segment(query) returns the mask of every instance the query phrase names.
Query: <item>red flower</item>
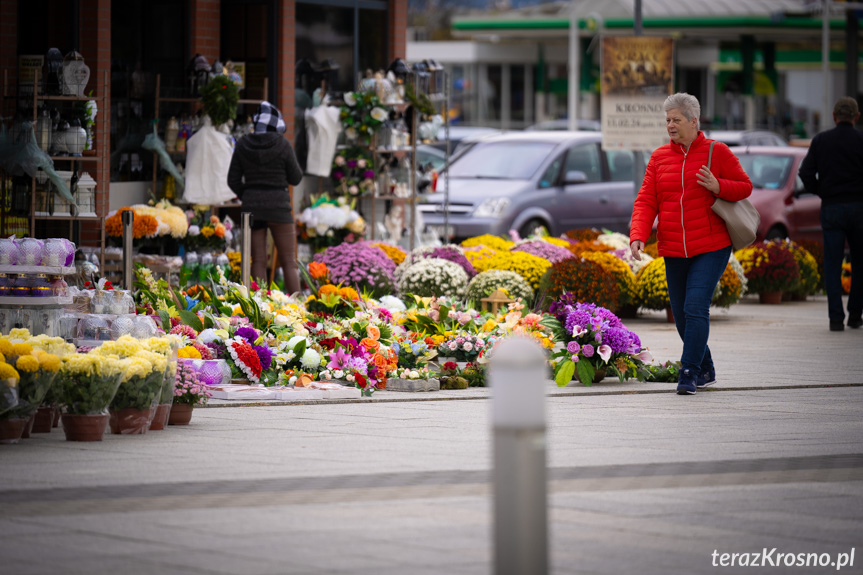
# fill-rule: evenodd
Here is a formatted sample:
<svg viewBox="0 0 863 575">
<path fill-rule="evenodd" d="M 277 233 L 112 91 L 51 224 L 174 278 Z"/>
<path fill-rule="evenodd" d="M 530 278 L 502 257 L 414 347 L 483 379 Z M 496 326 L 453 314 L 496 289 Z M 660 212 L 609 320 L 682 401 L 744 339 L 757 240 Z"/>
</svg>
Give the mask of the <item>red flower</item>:
<svg viewBox="0 0 863 575">
<path fill-rule="evenodd" d="M 356 382 L 359 388 L 363 389 L 367 386 L 367 382 L 366 378 L 362 375 L 358 373 L 355 375 L 356 381 Z"/>
<path fill-rule="evenodd" d="M 258 291 L 259 287 L 256 281 L 252 280 L 251 285 L 252 292 L 253 291 Z"/>
<path fill-rule="evenodd" d="M 234 341 L 231 345 L 236 353 L 239 360 L 249 368 L 256 377 L 260 377 L 262 370 L 259 357 L 253 348 L 249 344 Z"/>
<path fill-rule="evenodd" d="M 454 362 L 449 361 L 444 363 L 443 368 L 443 369 L 448 370 L 456 370 L 458 365 Z"/>
</svg>

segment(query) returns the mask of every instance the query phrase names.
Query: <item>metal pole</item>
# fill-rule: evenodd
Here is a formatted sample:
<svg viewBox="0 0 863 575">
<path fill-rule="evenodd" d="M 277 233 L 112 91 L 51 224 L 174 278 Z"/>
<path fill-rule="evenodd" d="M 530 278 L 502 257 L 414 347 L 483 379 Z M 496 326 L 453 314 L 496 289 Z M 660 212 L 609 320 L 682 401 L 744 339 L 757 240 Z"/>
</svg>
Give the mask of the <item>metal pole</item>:
<svg viewBox="0 0 863 575">
<path fill-rule="evenodd" d="M 445 92 L 444 115 L 445 147 L 444 184 L 444 227 L 445 243 L 449 243 L 449 180 L 448 169 L 449 171 L 449 161 L 451 156 L 449 126 L 450 84 L 450 78 L 448 72 L 443 72 L 444 76 L 444 88 Z"/>
<path fill-rule="evenodd" d="M 634 0 L 634 36 L 640 36 L 643 34 L 642 13 L 642 0 Z"/>
<path fill-rule="evenodd" d="M 250 289 L 251 287 L 251 279 L 250 275 L 251 267 L 251 236 L 252 232 L 251 227 L 253 218 L 251 212 L 241 212 L 241 219 L 242 240 L 241 257 L 241 281 L 243 285 Z"/>
<path fill-rule="evenodd" d="M 134 212 L 131 210 L 122 211 L 123 241 L 123 287 L 128 290 L 132 290 L 133 280 L 133 256 L 132 251 L 134 238 L 133 234 Z"/>
<path fill-rule="evenodd" d="M 831 82 L 829 61 L 830 33 L 829 29 L 831 5 L 831 0 L 823 0 L 822 23 L 822 65 L 823 87 L 823 101 L 820 125 L 818 128 L 820 132 L 829 129 L 832 123 L 831 90 Z"/>
<path fill-rule="evenodd" d="M 579 60 L 580 52 L 577 7 L 578 0 L 571 0 L 569 30 L 569 69 L 568 92 L 568 129 L 572 131 L 577 129 L 577 124 L 579 100 L 579 76 L 580 64 Z"/>
<path fill-rule="evenodd" d="M 494 575 L 533 575 L 548 573 L 548 541 L 546 456 L 545 437 L 545 386 L 547 378 L 547 364 L 544 353 L 536 343 L 524 338 L 511 338 L 499 345 L 490 363 L 489 380 L 492 391 L 493 456 L 494 522 Z"/>
</svg>

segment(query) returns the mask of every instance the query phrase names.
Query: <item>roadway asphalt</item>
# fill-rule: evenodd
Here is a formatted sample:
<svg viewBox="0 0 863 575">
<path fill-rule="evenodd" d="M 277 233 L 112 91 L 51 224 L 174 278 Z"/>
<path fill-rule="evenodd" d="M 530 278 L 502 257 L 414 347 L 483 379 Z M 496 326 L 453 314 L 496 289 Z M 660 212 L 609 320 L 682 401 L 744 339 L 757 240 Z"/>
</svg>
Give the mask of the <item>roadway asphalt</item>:
<svg viewBox="0 0 863 575">
<path fill-rule="evenodd" d="M 85 574 L 119 571 L 125 574 L 284 574 L 288 573 L 403 574 L 492 573 L 494 516 L 491 503 L 492 449 L 488 389 L 423 393 L 378 392 L 372 400 L 292 405 L 229 406 L 223 401 L 195 411 L 191 425 L 138 436 L 106 436 L 102 443 L 67 443 L 59 429 L 0 449 L 0 572 L 12 574 Z M 592 387 L 546 385 L 550 572 L 587 574 L 814 573 L 840 572 L 863 574 L 863 330 L 829 331 L 825 298 L 765 307 L 750 297 L 728 310 L 714 310 L 710 340 L 719 379 L 717 387 L 693 396 L 676 396 L 672 384 L 621 383 L 609 378 Z M 626 321 L 659 360 L 678 358 L 681 346 L 675 331 L 659 312 Z M 766 563 L 768 567 L 722 567 L 733 560 Z M 810 566 L 785 566 L 786 552 Z"/>
</svg>

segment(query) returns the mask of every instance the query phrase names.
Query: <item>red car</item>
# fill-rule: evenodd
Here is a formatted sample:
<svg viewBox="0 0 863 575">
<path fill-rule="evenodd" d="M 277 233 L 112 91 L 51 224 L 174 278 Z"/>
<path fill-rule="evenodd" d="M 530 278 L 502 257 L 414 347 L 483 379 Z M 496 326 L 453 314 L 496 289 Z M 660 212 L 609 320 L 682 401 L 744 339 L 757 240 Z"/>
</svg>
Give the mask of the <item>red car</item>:
<svg viewBox="0 0 863 575">
<path fill-rule="evenodd" d="M 741 146 L 731 148 L 732 152 L 739 158 L 742 166 L 752 181 L 753 191 L 749 199 L 758 211 L 761 217 L 757 240 L 789 237 L 792 241 L 811 240 L 821 243 L 823 239 L 820 221 L 820 197 L 806 193 L 802 182 L 798 175 L 798 170 L 809 149 L 794 147 Z"/>
</svg>

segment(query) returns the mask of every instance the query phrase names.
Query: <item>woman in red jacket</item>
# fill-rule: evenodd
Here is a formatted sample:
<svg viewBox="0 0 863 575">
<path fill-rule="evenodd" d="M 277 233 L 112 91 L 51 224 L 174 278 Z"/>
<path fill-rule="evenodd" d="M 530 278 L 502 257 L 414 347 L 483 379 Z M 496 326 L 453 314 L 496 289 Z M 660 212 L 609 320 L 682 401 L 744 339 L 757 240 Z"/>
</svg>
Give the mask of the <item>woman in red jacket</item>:
<svg viewBox="0 0 863 575">
<path fill-rule="evenodd" d="M 631 227 L 631 253 L 638 261 L 658 215 L 657 235 L 659 255 L 665 258 L 666 275 L 671 306 L 683 347 L 677 393 L 684 395 L 695 394 L 696 390 L 715 383 L 715 369 L 707 343 L 709 334 L 709 309 L 713 293 L 729 260 L 732 243 L 724 222 L 710 209 L 716 197 L 731 201 L 738 201 L 751 195 L 752 184 L 735 156 L 726 145 L 717 142 L 714 147 L 710 170 L 707 166 L 710 142 L 699 129 L 700 104 L 694 96 L 679 92 L 665 99 L 666 126 L 671 142 L 654 151 L 648 164 L 642 186 L 635 201 Z"/>
</svg>

